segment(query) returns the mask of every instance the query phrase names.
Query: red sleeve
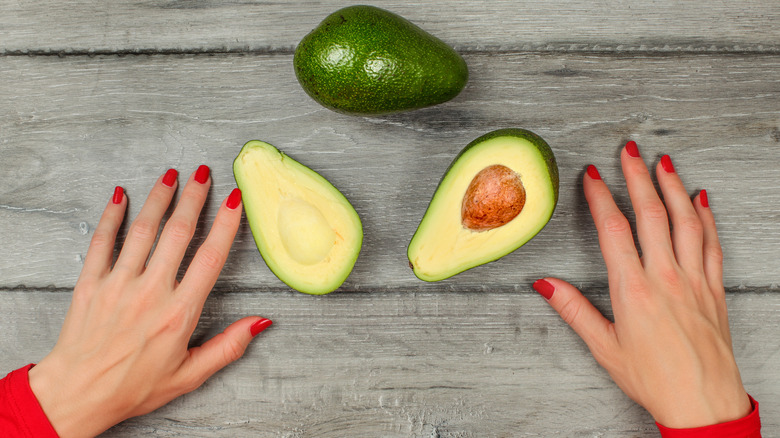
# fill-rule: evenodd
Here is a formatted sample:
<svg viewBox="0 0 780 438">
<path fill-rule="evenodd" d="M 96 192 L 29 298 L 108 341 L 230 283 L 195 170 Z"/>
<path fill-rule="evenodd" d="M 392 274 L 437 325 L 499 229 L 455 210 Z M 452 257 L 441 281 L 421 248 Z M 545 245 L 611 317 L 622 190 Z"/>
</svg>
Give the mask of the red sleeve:
<svg viewBox="0 0 780 438">
<path fill-rule="evenodd" d="M 758 403 L 750 396 L 752 411 L 746 416 L 740 419 L 724 423 L 696 428 L 686 429 L 676 429 L 668 428 L 656 422 L 656 424 L 660 431 L 662 438 L 761 438 L 761 427 L 759 415 Z"/>
<path fill-rule="evenodd" d="M 7 438 L 58 438 L 57 434 L 47 418 L 29 385 L 28 372 L 35 364 L 30 364 L 20 369 L 13 371 L 0 381 L 0 435 Z"/>
</svg>

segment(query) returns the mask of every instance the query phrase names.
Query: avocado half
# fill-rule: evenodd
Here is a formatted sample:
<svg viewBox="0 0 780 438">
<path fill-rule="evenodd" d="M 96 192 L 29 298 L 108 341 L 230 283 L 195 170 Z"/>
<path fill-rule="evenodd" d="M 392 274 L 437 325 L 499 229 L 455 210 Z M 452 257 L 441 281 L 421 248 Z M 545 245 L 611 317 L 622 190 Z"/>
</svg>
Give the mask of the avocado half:
<svg viewBox="0 0 780 438">
<path fill-rule="evenodd" d="M 323 177 L 314 171 L 289 157 L 270 144 L 256 140 L 246 142 L 233 164 L 234 177 L 241 192 L 247 219 L 259 252 L 272 272 L 281 280 L 292 288 L 304 293 L 320 295 L 334 291 L 344 282 L 351 272 L 360 252 L 363 236 L 361 220 L 355 210 L 342 193 Z"/>
<path fill-rule="evenodd" d="M 536 235 L 549 221 L 557 204 L 559 183 L 558 170 L 554 155 L 548 144 L 538 135 L 523 129 L 502 129 L 485 134 L 469 143 L 456 157 L 443 176 L 421 221 L 408 247 L 407 257 L 416 276 L 425 281 L 439 281 L 474 267 L 499 259 L 520 247 Z"/>
</svg>

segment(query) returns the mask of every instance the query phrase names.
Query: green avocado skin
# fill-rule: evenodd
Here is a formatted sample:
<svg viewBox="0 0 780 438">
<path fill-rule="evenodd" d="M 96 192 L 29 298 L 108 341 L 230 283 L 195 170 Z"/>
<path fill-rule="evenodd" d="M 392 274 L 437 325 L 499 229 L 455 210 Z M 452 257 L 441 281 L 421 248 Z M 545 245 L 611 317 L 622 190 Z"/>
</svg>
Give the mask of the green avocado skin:
<svg viewBox="0 0 780 438">
<path fill-rule="evenodd" d="M 468 68 L 462 57 L 445 43 L 398 15 L 376 7 L 359 5 L 348 7 L 337 11 L 327 17 L 298 44 L 294 57 L 295 74 L 303 89 L 315 100 L 326 107 L 339 112 L 357 115 L 379 115 L 416 109 L 443 103 L 457 96 L 468 82 Z"/>
</svg>

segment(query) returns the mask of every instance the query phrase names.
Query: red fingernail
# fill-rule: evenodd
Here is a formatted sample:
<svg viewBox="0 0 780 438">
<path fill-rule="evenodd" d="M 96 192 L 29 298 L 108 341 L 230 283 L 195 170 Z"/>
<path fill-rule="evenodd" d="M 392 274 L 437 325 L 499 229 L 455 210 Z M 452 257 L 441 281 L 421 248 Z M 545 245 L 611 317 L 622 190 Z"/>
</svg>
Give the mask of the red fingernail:
<svg viewBox="0 0 780 438">
<path fill-rule="evenodd" d="M 600 174 L 594 165 L 589 165 L 587 168 L 587 173 L 590 178 L 596 180 L 601 180 Z"/>
<path fill-rule="evenodd" d="M 637 143 L 634 141 L 629 141 L 625 146 L 626 151 L 629 156 L 635 158 L 641 157 L 638 150 Z"/>
<path fill-rule="evenodd" d="M 674 173 L 675 171 L 673 164 L 669 155 L 665 155 L 661 157 L 661 164 L 663 169 L 668 173 Z"/>
<path fill-rule="evenodd" d="M 552 284 L 547 281 L 543 279 L 540 279 L 534 282 L 532 287 L 541 295 L 547 300 L 551 298 L 555 290 L 555 288 Z"/>
<path fill-rule="evenodd" d="M 702 207 L 709 208 L 709 205 L 707 193 L 705 189 L 701 189 L 699 197 Z"/>
<path fill-rule="evenodd" d="M 250 332 L 253 337 L 257 336 L 261 332 L 267 328 L 272 325 L 272 321 L 266 318 L 262 318 L 251 325 Z"/>
<path fill-rule="evenodd" d="M 175 183 L 178 173 L 175 169 L 169 169 L 165 174 L 162 180 L 163 184 L 169 187 L 173 187 Z"/>
<path fill-rule="evenodd" d="M 207 181 L 209 177 L 210 171 L 209 167 L 205 165 L 200 165 L 202 166 L 199 166 L 196 172 L 194 177 L 195 181 L 196 181 L 201 184 L 205 184 Z"/>
<path fill-rule="evenodd" d="M 241 201 L 241 193 L 240 189 L 236 188 L 231 192 L 226 202 L 226 206 L 230 209 L 234 209 L 238 207 Z"/>
<path fill-rule="evenodd" d="M 116 186 L 114 192 L 113 196 L 112 201 L 115 204 L 119 204 L 123 201 L 124 192 L 123 188 L 119 186 Z"/>
</svg>

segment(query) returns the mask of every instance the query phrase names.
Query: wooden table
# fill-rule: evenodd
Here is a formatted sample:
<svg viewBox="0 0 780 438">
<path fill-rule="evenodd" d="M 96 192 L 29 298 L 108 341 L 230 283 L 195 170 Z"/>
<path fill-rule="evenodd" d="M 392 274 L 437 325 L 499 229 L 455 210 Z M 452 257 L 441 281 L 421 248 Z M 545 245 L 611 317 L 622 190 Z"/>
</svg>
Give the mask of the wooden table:
<svg viewBox="0 0 780 438">
<path fill-rule="evenodd" d="M 122 185 L 130 198 L 129 218 L 136 216 L 153 181 L 171 166 L 186 175 L 202 163 L 211 166 L 214 184 L 201 222 L 205 231 L 234 184 L 230 165 L 245 140 L 264 139 L 325 176 L 351 200 L 364 222 L 365 241 L 354 272 L 338 292 L 318 298 L 287 289 L 265 266 L 244 223 L 222 275 L 208 302 L 194 342 L 208 338 L 242 315 L 261 314 L 276 323 L 253 343 L 246 355 L 194 392 L 149 415 L 119 424 L 104 436 L 380 437 L 657 436 L 651 417 L 620 392 L 580 340 L 529 286 L 539 276 L 555 275 L 573 282 L 609 315 L 606 275 L 580 182 L 586 165 L 596 163 L 623 208 L 629 207 L 618 160 L 621 145 L 634 138 L 649 163 L 668 152 L 691 193 L 706 187 L 718 223 L 726 258 L 725 277 L 736 354 L 747 390 L 761 402 L 765 436 L 780 436 L 780 93 L 780 8 L 775 0 L 740 2 L 687 1 L 495 1 L 368 2 L 399 13 L 455 47 L 466 59 L 472 76 L 465 90 L 454 100 L 433 108 L 387 117 L 351 117 L 326 110 L 310 99 L 297 84 L 292 67 L 293 47 L 326 15 L 347 4 L 330 0 L 315 2 L 126 1 L 26 2 L 0 0 L 0 347 L 0 370 L 8 371 L 42 358 L 54 344 L 91 236 L 114 185 Z M 534 240 L 504 259 L 435 284 L 418 281 L 408 268 L 404 251 L 443 171 L 463 145 L 487 131 L 520 126 L 541 134 L 555 150 L 561 173 L 560 202 L 551 222 Z"/>
</svg>

